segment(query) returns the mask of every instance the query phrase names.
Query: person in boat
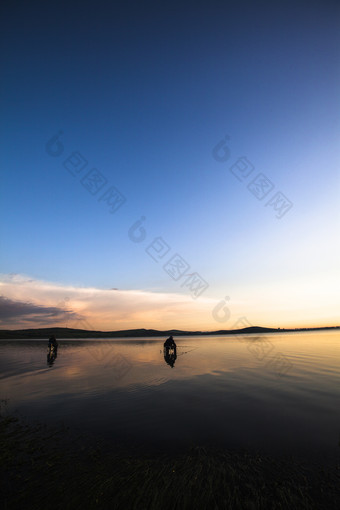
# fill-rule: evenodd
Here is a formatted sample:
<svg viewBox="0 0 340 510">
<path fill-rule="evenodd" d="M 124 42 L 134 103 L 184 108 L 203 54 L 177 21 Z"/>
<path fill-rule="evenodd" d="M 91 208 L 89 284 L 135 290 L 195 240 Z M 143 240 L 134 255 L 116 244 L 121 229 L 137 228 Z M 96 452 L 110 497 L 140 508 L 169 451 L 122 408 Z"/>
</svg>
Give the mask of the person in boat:
<svg viewBox="0 0 340 510">
<path fill-rule="evenodd" d="M 171 366 L 172 369 L 177 358 L 177 353 L 176 344 L 172 336 L 170 336 L 164 343 L 164 358 L 167 364 Z"/>
<path fill-rule="evenodd" d="M 170 336 L 164 343 L 164 348 L 172 348 L 176 349 L 176 345 L 172 336 Z"/>
</svg>

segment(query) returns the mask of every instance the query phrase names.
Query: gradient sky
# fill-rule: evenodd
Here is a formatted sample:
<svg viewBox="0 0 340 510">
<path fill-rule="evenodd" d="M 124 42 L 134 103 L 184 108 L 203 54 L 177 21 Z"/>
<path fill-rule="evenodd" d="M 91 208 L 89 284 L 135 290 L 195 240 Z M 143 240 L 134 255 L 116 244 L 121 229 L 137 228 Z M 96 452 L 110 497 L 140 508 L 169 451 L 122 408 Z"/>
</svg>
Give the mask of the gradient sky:
<svg viewBox="0 0 340 510">
<path fill-rule="evenodd" d="M 322 1 L 246 2 L 172 2 L 167 4 L 146 2 L 4 2 L 1 23 L 1 169 L 1 327 L 12 328 L 53 325 L 108 330 L 135 328 L 230 329 L 241 316 L 250 324 L 280 327 L 340 325 L 339 214 L 340 176 L 339 168 L 340 2 Z M 114 187 L 126 200 L 113 214 L 106 199 Z M 184 262 L 183 276 L 171 265 L 174 280 L 163 267 L 177 253 Z M 72 176 L 70 156 L 76 152 L 88 165 Z M 275 196 L 279 191 L 286 197 L 287 209 L 275 210 Z M 247 176 L 247 169 L 236 177 L 230 169 L 245 162 L 254 170 Z M 270 181 L 265 189 L 250 183 L 261 173 Z M 88 176 L 99 176 L 101 189 L 89 184 Z M 196 272 L 206 282 L 195 292 Z M 143 216 L 142 230 L 128 231 Z M 216 146 L 228 135 L 225 152 Z M 60 132 L 59 146 L 50 140 Z M 267 193 L 260 201 L 252 192 Z"/>
</svg>

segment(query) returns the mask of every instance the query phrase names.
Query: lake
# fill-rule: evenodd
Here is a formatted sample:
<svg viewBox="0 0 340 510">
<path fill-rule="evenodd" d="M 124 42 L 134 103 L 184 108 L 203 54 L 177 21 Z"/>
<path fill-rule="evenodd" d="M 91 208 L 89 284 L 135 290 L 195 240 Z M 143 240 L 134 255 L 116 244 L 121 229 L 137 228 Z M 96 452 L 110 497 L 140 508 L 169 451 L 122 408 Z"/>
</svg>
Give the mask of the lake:
<svg viewBox="0 0 340 510">
<path fill-rule="evenodd" d="M 6 398 L 8 411 L 21 415 L 30 420 L 56 425 L 63 424 L 77 431 L 91 434 L 115 444 L 129 445 L 135 448 L 179 450 L 198 444 L 229 448 L 235 450 L 244 448 L 272 454 L 290 454 L 328 459 L 340 458 L 340 330 L 253 335 L 176 337 L 177 357 L 164 358 L 163 345 L 165 338 L 94 340 L 59 340 L 57 359 L 47 362 L 47 340 L 1 340 L 0 345 L 1 400 Z"/>
</svg>

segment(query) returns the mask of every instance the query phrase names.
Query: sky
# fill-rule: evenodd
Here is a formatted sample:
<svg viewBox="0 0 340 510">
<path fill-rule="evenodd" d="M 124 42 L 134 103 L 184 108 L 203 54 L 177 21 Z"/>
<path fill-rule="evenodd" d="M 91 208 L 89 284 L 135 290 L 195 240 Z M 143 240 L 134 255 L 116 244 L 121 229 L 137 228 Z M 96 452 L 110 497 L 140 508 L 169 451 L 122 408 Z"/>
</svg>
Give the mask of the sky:
<svg viewBox="0 0 340 510">
<path fill-rule="evenodd" d="M 337 1 L 231 2 L 216 1 L 176 2 L 70 2 L 5 1 L 0 23 L 1 53 L 1 183 L 0 328 L 12 329 L 55 326 L 109 331 L 134 328 L 204 330 L 233 329 L 238 326 L 303 327 L 340 325 L 339 212 L 340 178 L 340 112 L 339 103 L 340 5 Z"/>
</svg>

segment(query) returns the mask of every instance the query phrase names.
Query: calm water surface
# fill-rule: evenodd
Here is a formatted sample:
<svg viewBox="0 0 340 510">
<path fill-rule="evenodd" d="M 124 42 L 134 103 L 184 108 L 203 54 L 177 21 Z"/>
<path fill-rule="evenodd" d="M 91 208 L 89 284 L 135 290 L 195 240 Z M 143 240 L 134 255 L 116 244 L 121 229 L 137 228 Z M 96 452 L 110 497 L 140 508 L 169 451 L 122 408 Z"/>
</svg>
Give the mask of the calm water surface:
<svg viewBox="0 0 340 510">
<path fill-rule="evenodd" d="M 70 426 L 74 429 L 94 434 L 114 442 L 150 448 L 180 449 L 196 444 L 262 450 L 266 453 L 289 453 L 331 458 L 340 457 L 340 331 L 314 332 L 235 336 L 177 337 L 177 360 L 164 360 L 163 345 L 165 338 L 96 340 L 59 340 L 58 356 L 53 363 L 47 364 L 47 341 L 35 340 L 16 340 L 0 341 L 0 398 L 8 400 L 8 408 L 33 420 Z"/>
</svg>

